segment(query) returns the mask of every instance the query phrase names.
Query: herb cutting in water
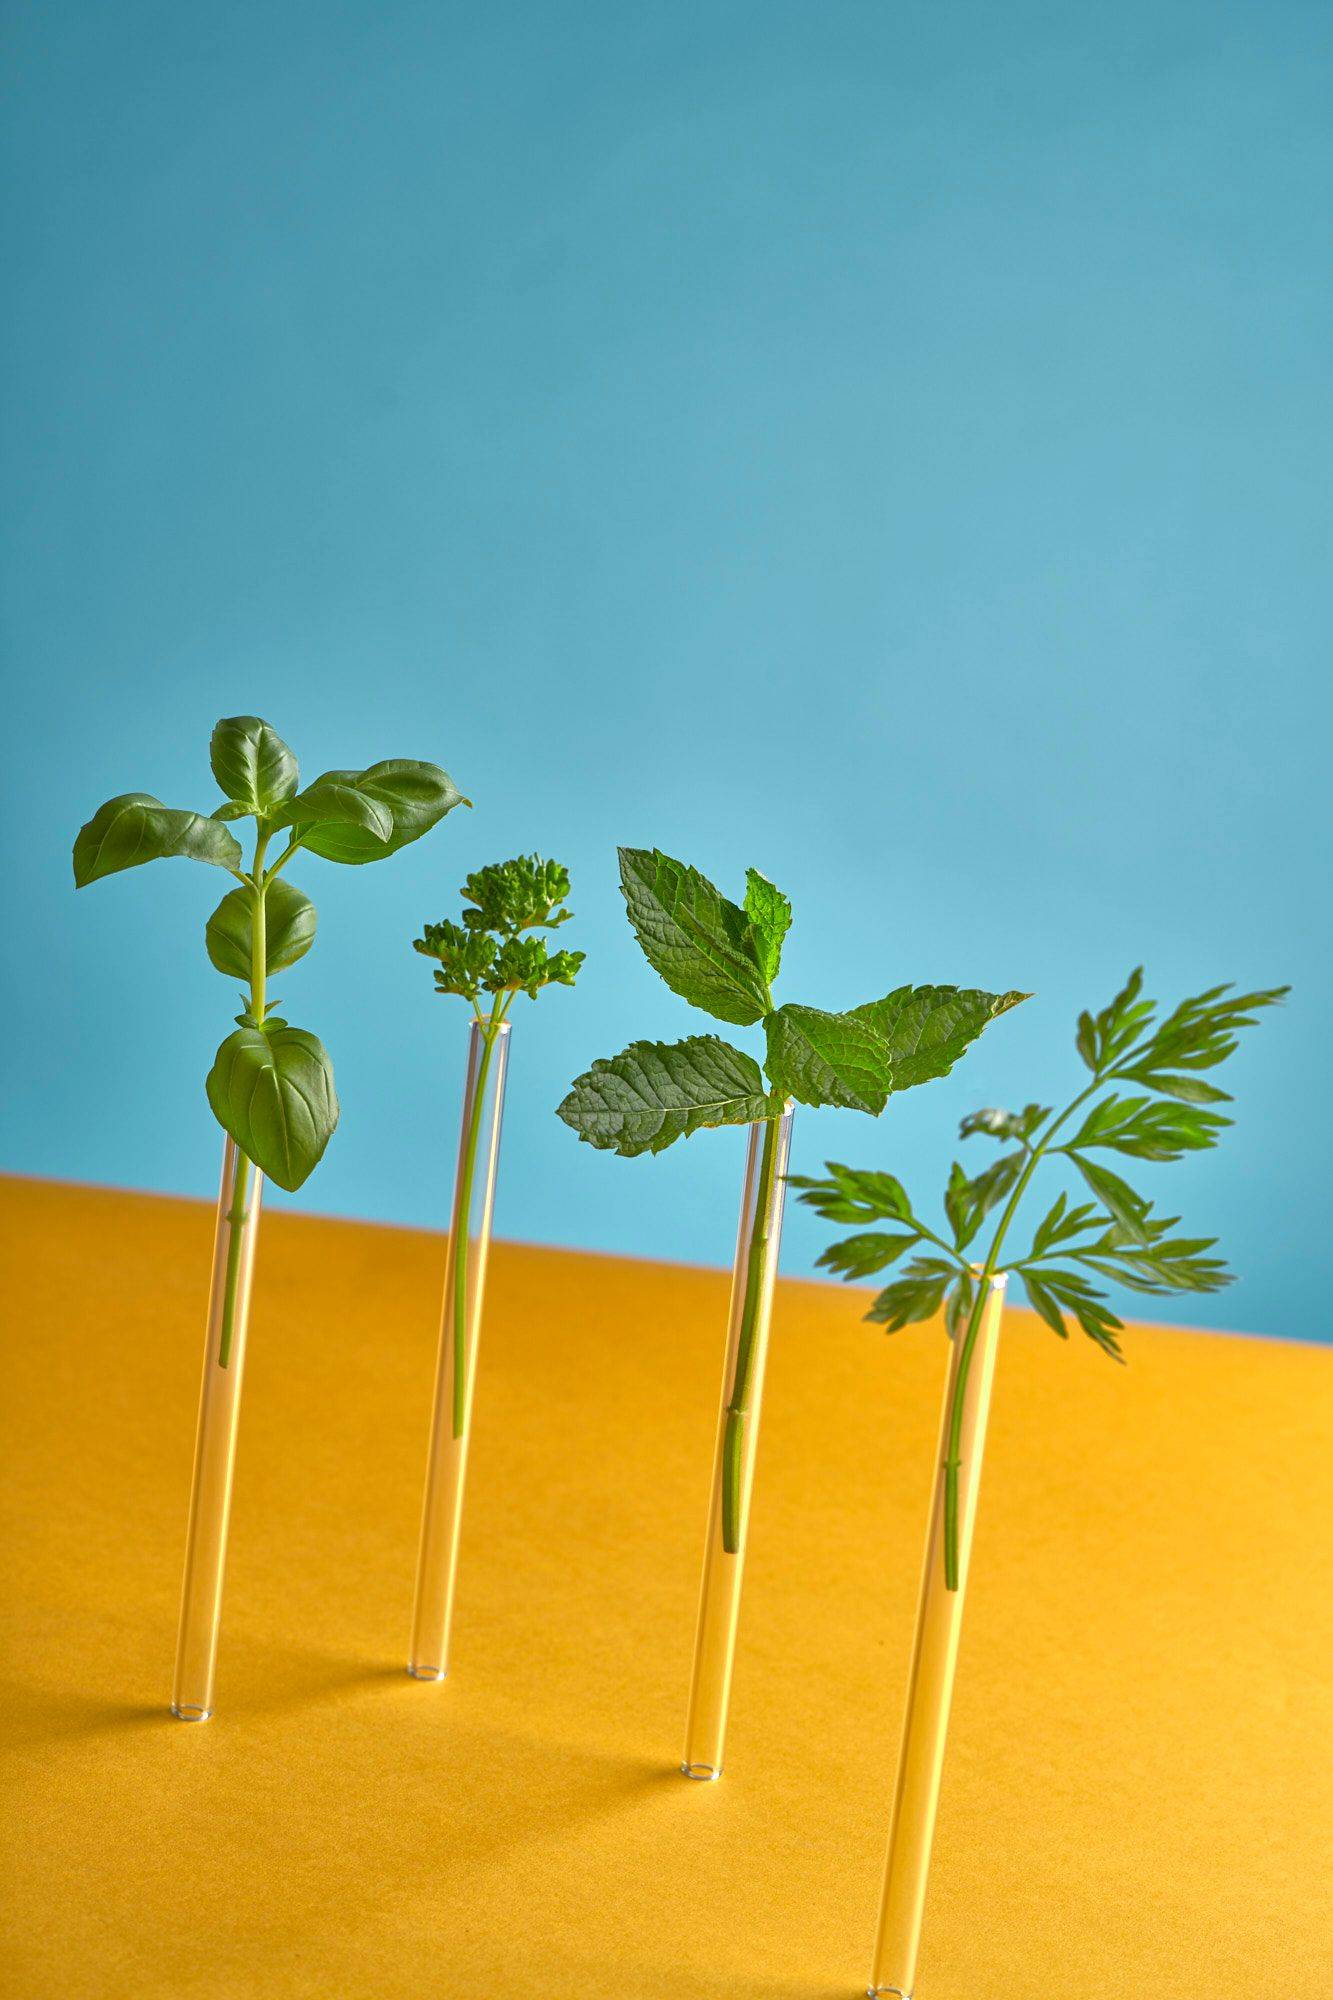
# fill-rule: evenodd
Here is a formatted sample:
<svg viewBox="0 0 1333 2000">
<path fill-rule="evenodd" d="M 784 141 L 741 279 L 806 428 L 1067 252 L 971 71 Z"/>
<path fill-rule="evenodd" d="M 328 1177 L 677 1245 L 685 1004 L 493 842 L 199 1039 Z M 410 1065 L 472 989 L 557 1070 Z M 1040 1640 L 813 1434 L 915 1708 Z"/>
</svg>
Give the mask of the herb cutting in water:
<svg viewBox="0 0 1333 2000">
<path fill-rule="evenodd" d="M 586 1143 L 629 1157 L 655 1153 L 705 1127 L 764 1123 L 760 1181 L 747 1257 L 744 1304 L 723 1442 L 722 1531 L 725 1552 L 738 1553 L 742 1446 L 751 1392 L 752 1364 L 781 1116 L 788 1097 L 810 1106 L 829 1105 L 880 1114 L 890 1094 L 946 1075 L 987 1023 L 1029 996 L 944 986 L 903 987 L 844 1013 L 793 1003 L 775 1004 L 772 993 L 793 911 L 787 897 L 755 869 L 748 870 L 743 905 L 734 904 L 698 871 L 657 851 L 619 849 L 621 884 L 631 925 L 646 959 L 673 992 L 718 1019 L 739 1026 L 763 1025 L 766 1047 L 763 1069 L 753 1057 L 712 1033 L 672 1043 L 637 1041 L 577 1078 L 557 1113 Z"/>
<path fill-rule="evenodd" d="M 572 986 L 586 955 L 581 951 L 549 950 L 545 940 L 524 933 L 562 926 L 573 914 L 564 904 L 570 890 L 569 872 L 561 864 L 533 855 L 487 866 L 469 875 L 462 888 L 464 903 L 461 925 L 447 920 L 425 925 L 413 948 L 436 962 L 434 977 L 436 991 L 470 1000 L 482 1041 L 479 1072 L 461 1145 L 458 1186 L 455 1193 L 451 1312 L 453 1325 L 452 1412 L 453 1436 L 462 1436 L 466 1406 L 468 1264 L 467 1235 L 487 1081 L 499 1033 L 517 993 L 533 999 L 548 984 Z"/>
<path fill-rule="evenodd" d="M 167 807 L 150 794 L 132 793 L 110 799 L 79 832 L 72 854 L 76 888 L 156 859 L 180 856 L 222 868 L 238 882 L 207 920 L 204 946 L 217 971 L 247 983 L 235 1031 L 221 1043 L 205 1084 L 213 1113 L 239 1150 L 234 1207 L 242 1210 L 252 1165 L 291 1192 L 300 1188 L 321 1158 L 339 1118 L 332 1063 L 320 1039 L 275 1014 L 267 981 L 303 958 L 315 940 L 316 912 L 311 900 L 284 877 L 288 865 L 303 851 L 344 865 L 361 865 L 390 856 L 426 833 L 463 800 L 447 773 L 432 763 L 393 759 L 358 771 L 330 770 L 301 790 L 298 760 L 274 728 L 256 716 L 220 719 L 211 735 L 210 765 L 225 802 L 209 815 Z M 218 1365 L 229 1365 L 239 1274 L 240 1234 L 232 1232 Z M 254 821 L 254 843 L 248 866 L 231 826 L 247 818 Z M 286 840 L 270 860 L 270 846 L 281 835 Z"/>
<path fill-rule="evenodd" d="M 1158 1022 L 1156 1002 L 1142 998 L 1141 968 L 1103 1010 L 1079 1015 L 1075 1048 L 1092 1079 L 1060 1110 L 1031 1102 L 1020 1113 L 986 1108 L 961 1120 L 960 1138 L 985 1135 L 1012 1147 L 974 1178 L 954 1162 L 944 1196 L 947 1236 L 923 1223 L 898 1179 L 826 1162 L 828 1178 L 790 1177 L 802 1200 L 831 1222 L 862 1224 L 889 1222 L 890 1230 L 863 1229 L 828 1248 L 817 1261 L 852 1283 L 874 1276 L 920 1245 L 927 1245 L 875 1299 L 866 1318 L 892 1332 L 944 1310 L 950 1336 L 961 1341 L 945 1459 L 944 1573 L 948 1589 L 958 1589 L 959 1451 L 968 1374 L 990 1281 L 1006 1271 L 1021 1279 L 1033 1309 L 1064 1339 L 1069 1315 L 1106 1355 L 1120 1361 L 1122 1324 L 1089 1273 L 1146 1295 L 1216 1291 L 1232 1281 L 1212 1238 L 1175 1235 L 1180 1218 L 1156 1216 L 1153 1204 L 1093 1155 L 1105 1150 L 1156 1164 L 1178 1161 L 1186 1152 L 1211 1148 L 1232 1121 L 1216 1109 L 1230 1095 L 1202 1077 L 1234 1054 L 1239 1033 L 1290 990 L 1284 987 L 1236 995 L 1228 983 L 1185 1000 Z M 1006 1252 L 1010 1231 L 1039 1164 L 1059 1158 L 1077 1172 L 1092 1200 L 1073 1202 L 1061 1191 L 1021 1253 Z M 974 1243 L 987 1216 L 1001 1209 L 978 1273 Z M 1055 1141 L 1080 1111 L 1083 1119 L 1062 1144 Z M 1109 1089 L 1127 1083 L 1146 1095 Z"/>
</svg>

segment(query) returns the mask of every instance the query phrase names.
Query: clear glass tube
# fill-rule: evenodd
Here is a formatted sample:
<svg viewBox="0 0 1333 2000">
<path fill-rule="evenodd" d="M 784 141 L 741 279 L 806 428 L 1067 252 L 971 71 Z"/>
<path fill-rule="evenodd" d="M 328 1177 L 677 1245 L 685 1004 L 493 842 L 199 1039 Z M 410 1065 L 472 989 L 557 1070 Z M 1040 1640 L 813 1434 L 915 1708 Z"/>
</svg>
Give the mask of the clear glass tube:
<svg viewBox="0 0 1333 2000">
<path fill-rule="evenodd" d="M 729 1320 L 682 1769 L 684 1776 L 703 1781 L 721 1777 L 774 1284 L 778 1267 L 788 1159 L 794 1108 L 789 1099 L 780 1117 L 751 1125 L 730 1300 Z"/>
<path fill-rule="evenodd" d="M 408 1673 L 419 1680 L 440 1681 L 447 1673 L 476 1362 L 499 1155 L 510 1027 L 506 1021 L 493 1026 L 474 1020 L 470 1028 L 456 1177 L 446 1263 L 442 1315 L 422 1517 Z"/>
<path fill-rule="evenodd" d="M 952 1340 L 898 1766 L 878 1931 L 868 1995 L 912 2000 L 971 1551 L 990 1402 L 1006 1285 L 1004 1273 L 993 1277 L 979 1304 L 979 1319 L 964 1392 L 958 1473 L 958 1589 L 947 1589 L 944 1562 L 946 1468 L 951 1403 L 965 1348 L 964 1330 Z"/>
<path fill-rule="evenodd" d="M 216 1218 L 210 1294 L 178 1638 L 171 1708 L 178 1720 L 203 1722 L 213 1713 L 215 1672 L 236 1444 L 263 1176 L 229 1137 L 225 1143 Z"/>
</svg>

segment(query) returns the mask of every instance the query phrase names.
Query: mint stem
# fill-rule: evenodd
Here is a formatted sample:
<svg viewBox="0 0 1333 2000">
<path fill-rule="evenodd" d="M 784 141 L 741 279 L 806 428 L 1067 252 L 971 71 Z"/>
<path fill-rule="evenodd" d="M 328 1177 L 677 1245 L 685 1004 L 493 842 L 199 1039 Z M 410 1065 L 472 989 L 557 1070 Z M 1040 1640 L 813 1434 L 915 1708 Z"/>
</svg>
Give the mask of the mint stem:
<svg viewBox="0 0 1333 2000">
<path fill-rule="evenodd" d="M 750 1397 L 755 1342 L 766 1260 L 769 1254 L 779 1121 L 775 1117 L 764 1121 L 765 1128 L 747 1258 L 745 1293 L 723 1443 L 722 1484 L 722 1532 L 724 1553 L 737 1554 L 740 1546 L 741 1472 L 746 1417 Z"/>
</svg>

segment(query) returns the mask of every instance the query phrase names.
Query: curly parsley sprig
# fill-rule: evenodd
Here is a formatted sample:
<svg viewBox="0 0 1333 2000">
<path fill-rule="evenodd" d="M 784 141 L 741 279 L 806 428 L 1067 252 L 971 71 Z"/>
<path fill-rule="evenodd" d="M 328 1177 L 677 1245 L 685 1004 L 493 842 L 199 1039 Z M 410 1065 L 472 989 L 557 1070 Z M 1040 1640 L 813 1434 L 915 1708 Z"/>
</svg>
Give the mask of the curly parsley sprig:
<svg viewBox="0 0 1333 2000">
<path fill-rule="evenodd" d="M 482 867 L 467 877 L 461 892 L 464 901 L 461 924 L 448 920 L 425 924 L 413 948 L 435 961 L 435 990 L 470 1000 L 484 1044 L 470 1119 L 464 1139 L 455 1212 L 464 1222 L 453 1260 L 453 1433 L 462 1435 L 466 1405 L 467 1217 L 470 1211 L 486 1085 L 497 1037 L 518 992 L 534 1000 L 545 985 L 573 985 L 586 955 L 581 951 L 550 951 L 544 939 L 523 933 L 559 927 L 573 916 L 564 903 L 571 887 L 568 871 L 561 864 L 532 855 Z M 491 996 L 489 1011 L 482 1003 L 482 995 Z"/>
<path fill-rule="evenodd" d="M 1123 1361 L 1118 1337 L 1124 1328 L 1090 1273 L 1140 1293 L 1214 1292 L 1232 1281 L 1223 1261 L 1210 1255 L 1218 1239 L 1174 1235 L 1180 1218 L 1155 1216 L 1152 1204 L 1091 1154 L 1105 1150 L 1153 1162 L 1173 1162 L 1189 1151 L 1211 1148 L 1232 1120 L 1210 1107 L 1230 1101 L 1229 1094 L 1199 1076 L 1229 1058 L 1260 1010 L 1283 1000 L 1287 986 L 1235 996 L 1228 983 L 1186 1000 L 1154 1026 L 1158 1003 L 1141 998 L 1143 975 L 1140 967 L 1105 1009 L 1079 1016 L 1075 1046 L 1092 1079 L 1061 1111 L 1033 1102 L 1017 1113 L 989 1107 L 962 1119 L 960 1138 L 986 1135 L 1013 1146 L 976 1177 L 954 1162 L 943 1198 L 948 1236 L 922 1223 L 901 1184 L 891 1175 L 826 1162 L 828 1179 L 791 1176 L 802 1200 L 831 1222 L 895 1223 L 893 1231 L 864 1230 L 828 1247 L 817 1261 L 849 1281 L 864 1280 L 926 1244 L 876 1297 L 866 1317 L 891 1332 L 944 1310 L 949 1336 L 963 1341 L 949 1421 L 945 1498 L 945 1575 L 950 1590 L 958 1581 L 958 1480 L 964 1395 L 989 1280 L 1003 1270 L 1017 1274 L 1036 1313 L 1064 1339 L 1067 1313 L 1108 1356 Z M 1093 1200 L 1072 1205 L 1063 1191 L 1040 1223 L 1026 1252 L 1001 1260 L 1006 1238 L 1040 1160 L 1061 1155 L 1078 1172 Z M 971 1246 L 988 1215 L 1002 1209 L 983 1263 L 978 1267 Z M 1110 1093 L 1089 1103 L 1114 1082 L 1136 1084 L 1151 1095 Z M 1055 1135 L 1089 1104 L 1074 1135 L 1056 1146 Z"/>
</svg>

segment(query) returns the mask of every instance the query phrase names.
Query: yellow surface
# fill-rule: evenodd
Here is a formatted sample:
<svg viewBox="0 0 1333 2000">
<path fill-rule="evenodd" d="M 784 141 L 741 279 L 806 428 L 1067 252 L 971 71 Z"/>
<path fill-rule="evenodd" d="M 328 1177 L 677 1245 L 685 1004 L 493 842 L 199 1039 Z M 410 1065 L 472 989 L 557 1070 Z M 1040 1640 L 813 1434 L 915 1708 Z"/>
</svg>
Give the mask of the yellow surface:
<svg viewBox="0 0 1333 2000">
<path fill-rule="evenodd" d="M 442 1258 L 439 1237 L 269 1212 L 261 1228 L 216 1720 L 193 1727 L 166 1718 L 213 1217 L 203 1205 L 11 1180 L 0 1184 L 6 1229 L 3 1477 L 7 1520 L 4 1723 L 7 1783 L 3 1993 L 31 2000 L 214 2000 L 214 1995 L 433 2000 L 530 1992 L 565 2000 L 705 2000 L 742 1994 L 821 2000 L 863 1992 L 871 1950 L 944 1358 L 938 1330 L 880 1338 L 841 1288 L 786 1282 L 776 1308 L 726 1778 L 706 1787 L 676 1777 L 726 1306 L 724 1274 L 499 1245 L 492 1260 L 452 1679 L 432 1688 L 403 1674 Z M 1322 2000 L 1333 1991 L 1329 1914 L 1333 1353 L 1292 1345 L 1135 1328 L 1126 1371 L 1015 1313 L 1001 1349 L 917 2000 L 1201 2000 L 1228 1993 Z"/>
</svg>

